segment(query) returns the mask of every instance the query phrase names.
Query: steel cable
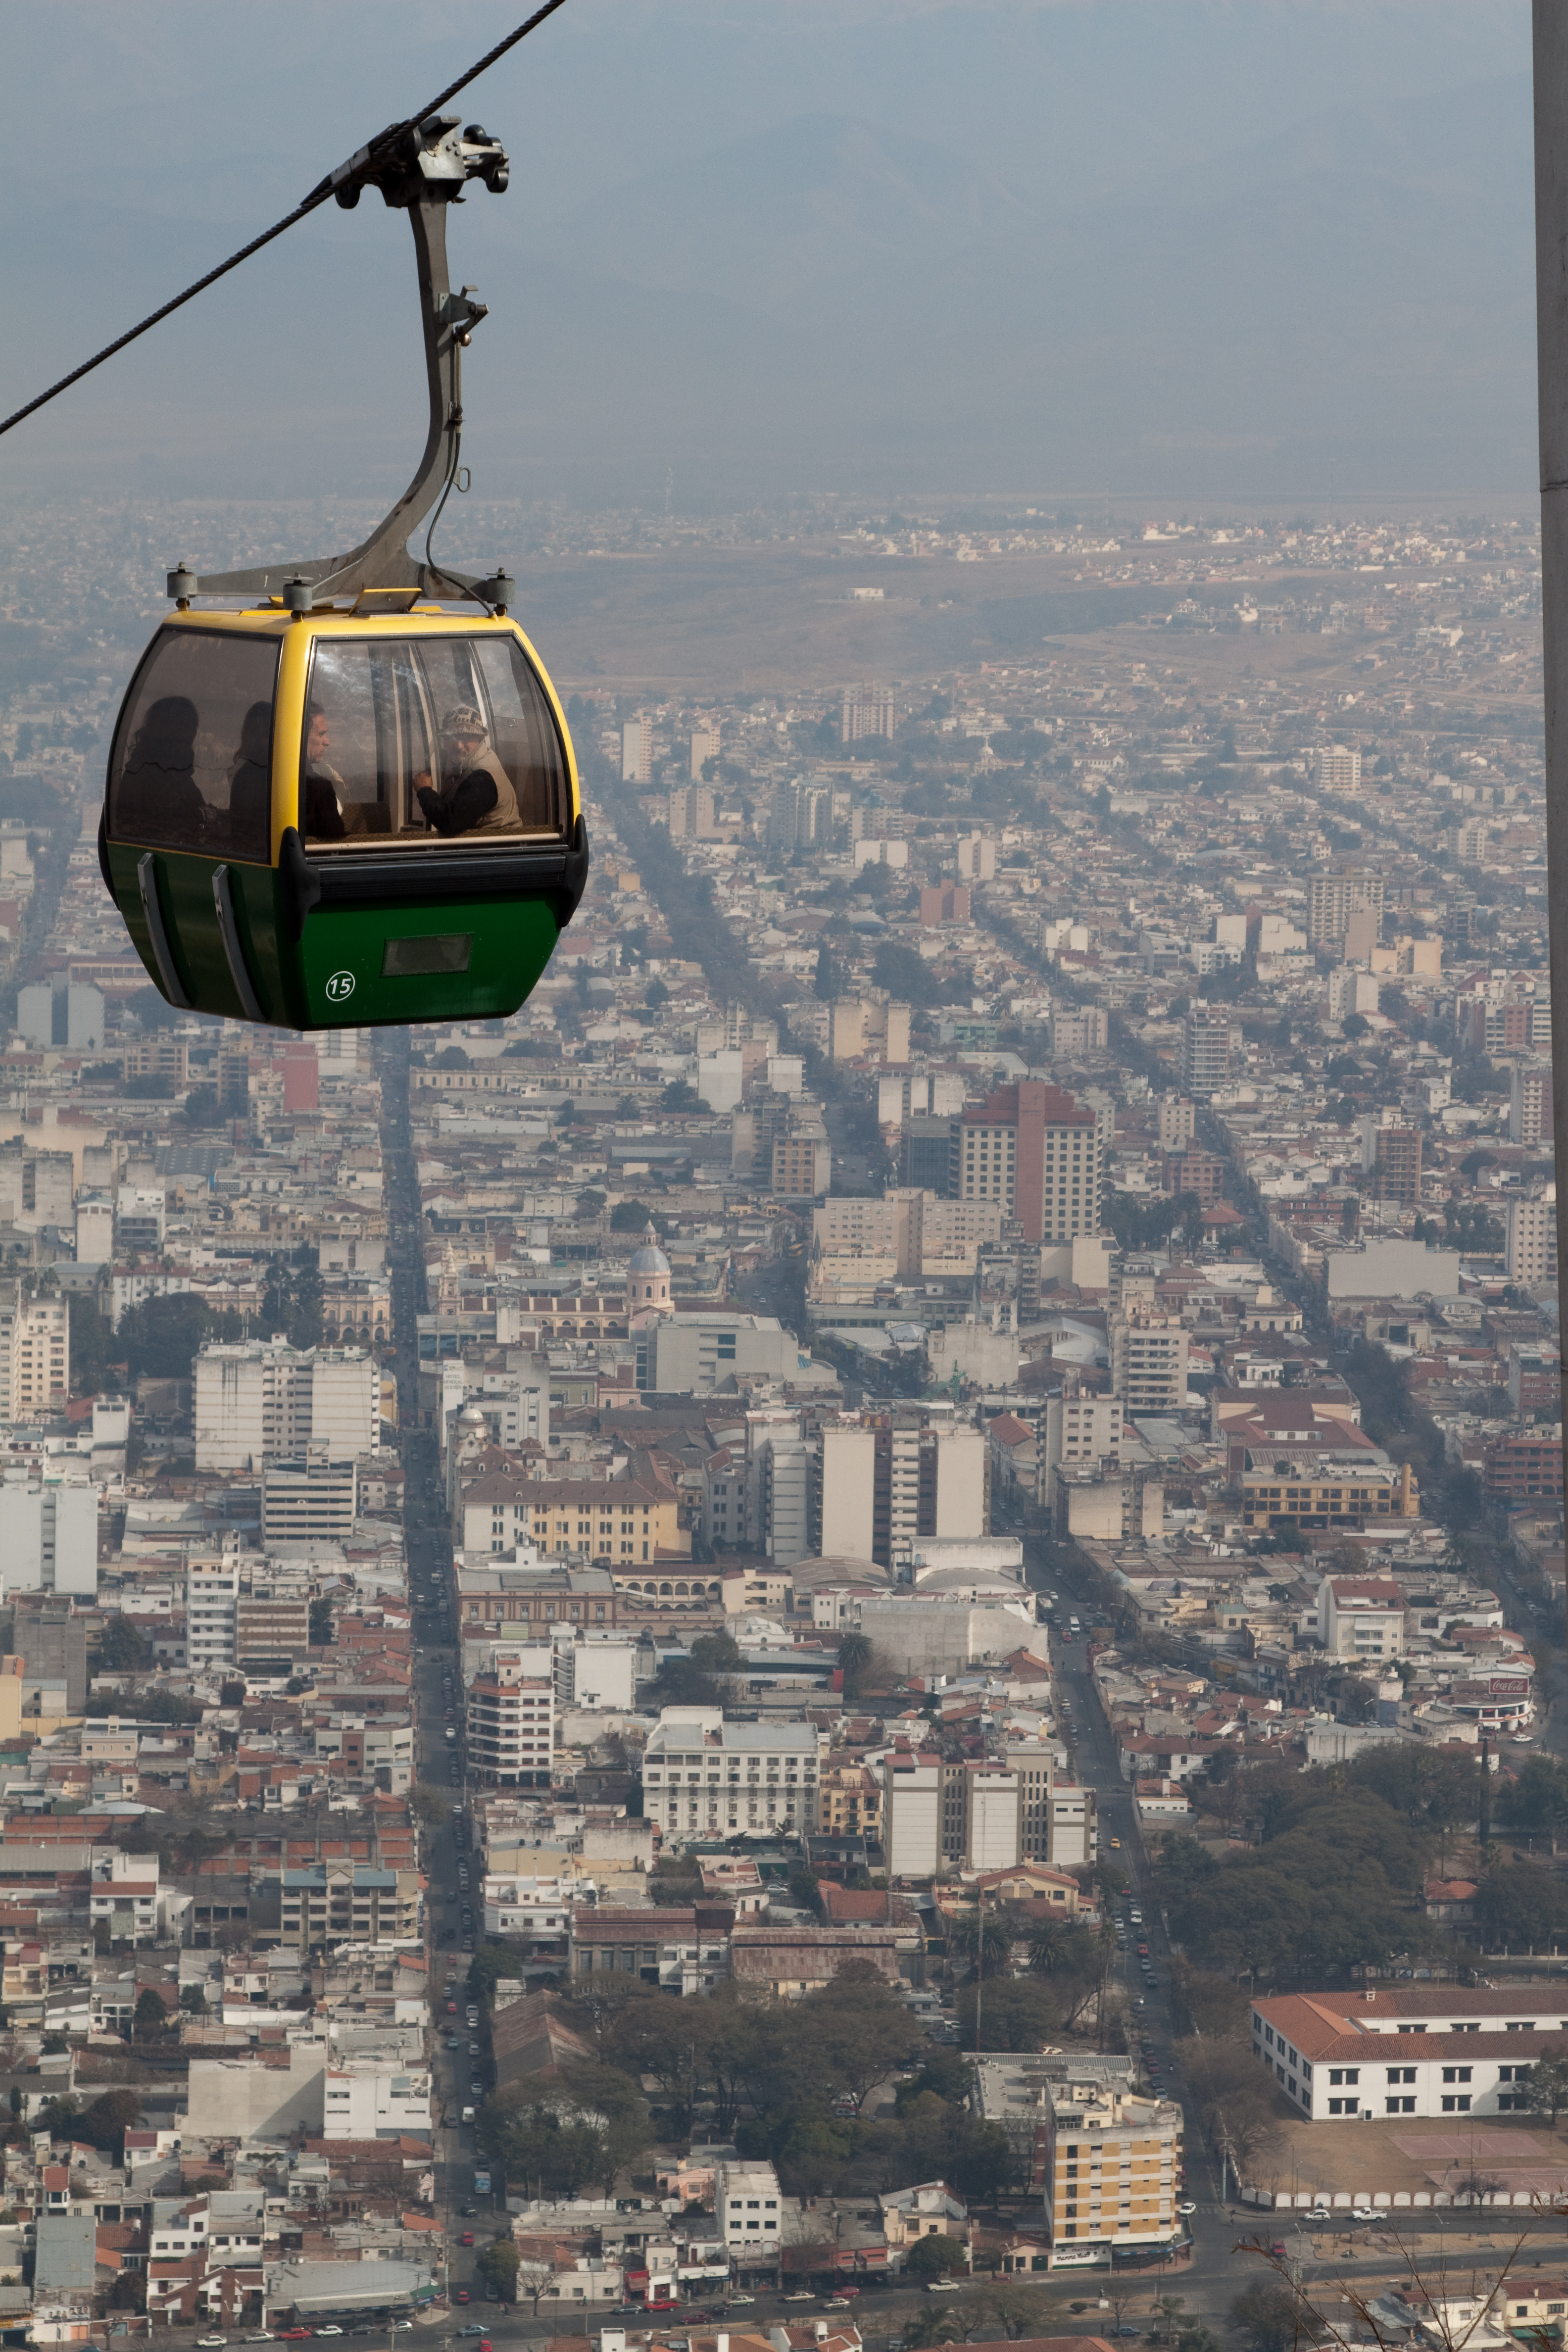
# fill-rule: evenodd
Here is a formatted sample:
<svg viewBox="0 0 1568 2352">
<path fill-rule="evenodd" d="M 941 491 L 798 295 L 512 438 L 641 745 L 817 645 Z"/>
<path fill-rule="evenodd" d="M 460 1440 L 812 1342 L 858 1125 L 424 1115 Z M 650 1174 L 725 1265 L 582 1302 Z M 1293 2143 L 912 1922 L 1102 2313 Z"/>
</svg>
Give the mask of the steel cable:
<svg viewBox="0 0 1568 2352">
<path fill-rule="evenodd" d="M 0 435 L 4 435 L 106 362 L 325 203 L 333 194 L 333 181 L 330 176 L 320 183 L 302 202 L 280 220 L 0 423 Z M 364 149 L 367 164 L 432 115 L 564 5 L 564 0 L 544 0 L 544 4 L 426 107 L 378 134 Z"/>
</svg>

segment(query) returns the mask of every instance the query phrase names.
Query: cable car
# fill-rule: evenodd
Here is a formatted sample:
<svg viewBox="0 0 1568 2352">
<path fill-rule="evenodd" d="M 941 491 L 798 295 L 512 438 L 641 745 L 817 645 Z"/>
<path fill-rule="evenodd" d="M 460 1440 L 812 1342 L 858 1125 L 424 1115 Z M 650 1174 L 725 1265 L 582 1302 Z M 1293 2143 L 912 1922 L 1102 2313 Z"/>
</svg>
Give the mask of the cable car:
<svg viewBox="0 0 1568 2352">
<path fill-rule="evenodd" d="M 333 181 L 345 207 L 371 184 L 414 225 L 432 405 L 427 448 L 408 492 L 360 549 L 292 569 L 198 577 L 179 565 L 167 582 L 174 606 L 134 673 L 113 734 L 99 847 L 101 871 L 151 977 L 172 1005 L 299 1029 L 501 1016 L 516 1012 L 536 983 L 586 887 L 590 852 L 571 739 L 557 696 L 527 636 L 508 612 L 513 586 L 504 571 L 480 582 L 409 554 L 407 534 L 459 481 L 460 353 L 486 309 L 447 285 L 444 209 L 470 178 L 504 189 L 507 157 L 484 131 L 437 115 L 411 130 L 397 152 L 346 164 Z M 239 594 L 243 610 L 198 606 L 197 598 Z"/>
</svg>

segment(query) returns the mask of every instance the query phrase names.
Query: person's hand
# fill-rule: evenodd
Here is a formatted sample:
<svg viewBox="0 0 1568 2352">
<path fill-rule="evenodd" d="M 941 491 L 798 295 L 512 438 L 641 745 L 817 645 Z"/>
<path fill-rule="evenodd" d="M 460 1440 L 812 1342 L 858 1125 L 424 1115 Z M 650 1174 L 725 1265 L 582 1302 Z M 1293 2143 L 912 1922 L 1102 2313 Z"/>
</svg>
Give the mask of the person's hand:
<svg viewBox="0 0 1568 2352">
<path fill-rule="evenodd" d="M 412 780 L 416 794 L 422 794 L 424 791 L 433 786 L 433 776 L 430 771 L 422 769 L 414 772 Z"/>
</svg>

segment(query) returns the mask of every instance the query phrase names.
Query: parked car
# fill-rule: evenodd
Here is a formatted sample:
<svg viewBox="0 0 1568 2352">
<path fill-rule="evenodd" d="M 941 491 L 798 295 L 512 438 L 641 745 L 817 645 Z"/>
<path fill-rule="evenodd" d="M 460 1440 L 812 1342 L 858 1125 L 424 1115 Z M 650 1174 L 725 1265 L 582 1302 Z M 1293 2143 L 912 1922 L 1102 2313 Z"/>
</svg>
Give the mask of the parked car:
<svg viewBox="0 0 1568 2352">
<path fill-rule="evenodd" d="M 200 2352 L 223 2352 L 227 2344 L 228 2339 L 221 2334 L 212 2334 L 197 2337 L 195 2341 Z"/>
<path fill-rule="evenodd" d="M 1175 2210 L 1178 2215 L 1184 2217 L 1189 2217 L 1196 2212 L 1197 2209 L 1195 2202 L 1188 2200 L 1177 2204 Z"/>
<path fill-rule="evenodd" d="M 460 2286 L 456 2290 L 455 2300 L 458 2305 L 467 2305 L 470 2300 L 469 2290 L 465 2286 Z"/>
<path fill-rule="evenodd" d="M 473 2231 L 464 2231 L 460 2235 L 459 2242 L 462 2247 L 471 2248 L 475 2242 Z"/>
<path fill-rule="evenodd" d="M 341 2337 L 344 2332 L 341 2326 L 334 2325 L 329 2325 L 313 2330 L 314 2336 L 318 2338 Z"/>
</svg>

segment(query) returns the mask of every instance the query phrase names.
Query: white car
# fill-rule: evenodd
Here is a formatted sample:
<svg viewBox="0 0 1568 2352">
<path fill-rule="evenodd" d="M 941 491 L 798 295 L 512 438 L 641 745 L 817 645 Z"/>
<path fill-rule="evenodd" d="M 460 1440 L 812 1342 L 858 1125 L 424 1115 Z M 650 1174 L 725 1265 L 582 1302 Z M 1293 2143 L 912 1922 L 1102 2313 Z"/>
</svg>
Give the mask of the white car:
<svg viewBox="0 0 1568 2352">
<path fill-rule="evenodd" d="M 931 2294 L 957 2294 L 963 2291 L 961 2284 L 952 2280 L 935 2280 L 930 2285 L 927 2291 Z"/>
<path fill-rule="evenodd" d="M 1189 2200 L 1176 2204 L 1175 2210 L 1178 2215 L 1184 2217 L 1189 2217 L 1196 2212 L 1197 2209 L 1196 2203 Z"/>
<path fill-rule="evenodd" d="M 1352 2220 L 1358 2223 L 1371 2223 L 1377 2220 L 1378 2216 L 1373 2209 L 1363 2206 L 1352 2208 Z"/>
<path fill-rule="evenodd" d="M 1309 2210 L 1305 2216 L 1307 2221 L 1318 2223 L 1329 2221 L 1332 2217 L 1331 2210 L 1325 2206 L 1320 2205 Z"/>
<path fill-rule="evenodd" d="M 227 2344 L 227 2338 L 220 2334 L 212 2334 L 197 2337 L 196 2342 L 202 2352 L 223 2352 Z"/>
</svg>

